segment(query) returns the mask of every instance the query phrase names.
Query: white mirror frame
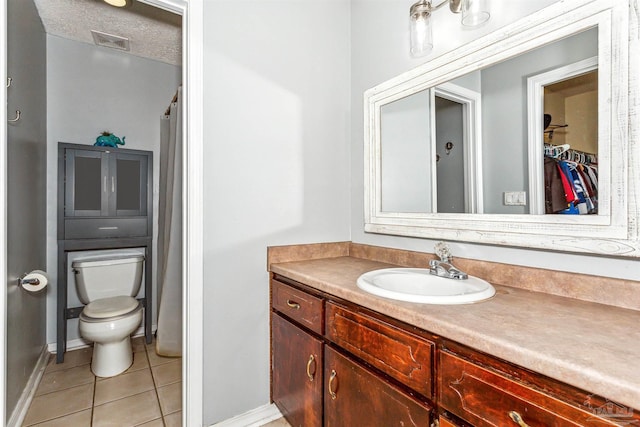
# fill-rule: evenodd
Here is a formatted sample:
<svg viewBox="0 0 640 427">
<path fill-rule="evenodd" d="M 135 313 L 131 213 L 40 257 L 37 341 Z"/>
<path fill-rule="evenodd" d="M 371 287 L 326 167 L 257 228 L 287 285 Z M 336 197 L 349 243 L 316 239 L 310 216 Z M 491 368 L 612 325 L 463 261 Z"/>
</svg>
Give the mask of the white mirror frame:
<svg viewBox="0 0 640 427">
<path fill-rule="evenodd" d="M 366 91 L 364 99 L 364 177 L 365 232 L 547 249 L 561 251 L 630 257 L 640 257 L 640 245 L 638 232 L 640 188 L 640 146 L 639 81 L 640 65 L 639 61 L 638 18 L 631 10 L 638 7 L 638 0 L 623 1 L 619 0 L 567 0 L 550 6 L 383 83 Z M 599 90 L 609 97 L 599 97 L 599 160 L 602 165 L 599 169 L 599 215 L 556 215 L 450 214 L 383 212 L 381 208 L 380 107 L 417 92 L 438 86 L 453 79 L 593 27 L 598 27 Z"/>
</svg>

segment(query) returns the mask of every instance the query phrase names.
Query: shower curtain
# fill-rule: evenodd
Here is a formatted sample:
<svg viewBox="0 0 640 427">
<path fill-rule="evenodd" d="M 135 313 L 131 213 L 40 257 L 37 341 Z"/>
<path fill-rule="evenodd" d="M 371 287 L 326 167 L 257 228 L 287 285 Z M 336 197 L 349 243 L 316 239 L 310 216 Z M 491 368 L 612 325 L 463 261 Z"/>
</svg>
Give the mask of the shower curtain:
<svg viewBox="0 0 640 427">
<path fill-rule="evenodd" d="M 182 89 L 180 87 L 161 121 L 161 130 L 159 200 L 157 254 L 158 314 L 156 338 L 156 353 L 163 356 L 180 356 L 182 347 L 182 205 Z"/>
</svg>

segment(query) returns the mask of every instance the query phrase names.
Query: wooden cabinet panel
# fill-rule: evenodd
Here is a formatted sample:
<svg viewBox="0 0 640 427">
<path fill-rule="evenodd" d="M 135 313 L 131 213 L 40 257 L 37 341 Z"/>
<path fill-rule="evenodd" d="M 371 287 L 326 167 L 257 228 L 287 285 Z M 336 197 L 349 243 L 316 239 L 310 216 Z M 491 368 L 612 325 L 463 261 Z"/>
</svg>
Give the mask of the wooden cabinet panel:
<svg viewBox="0 0 640 427">
<path fill-rule="evenodd" d="M 272 307 L 276 310 L 280 312 L 313 331 L 319 334 L 323 334 L 323 327 L 324 305 L 322 299 L 313 296 L 305 292 L 284 284 L 274 280 L 272 282 Z"/>
<path fill-rule="evenodd" d="M 322 427 L 323 344 L 320 340 L 305 332 L 277 314 L 272 313 L 272 398 L 290 424 L 294 427 Z"/>
<path fill-rule="evenodd" d="M 435 345 L 424 339 L 368 316 L 345 309 L 329 302 L 326 305 L 326 332 L 327 338 L 363 360 L 425 396 L 432 398 L 433 380 L 432 362 Z"/>
<path fill-rule="evenodd" d="M 440 397 L 439 406 L 445 409 L 478 427 L 491 426 L 498 427 L 524 425 L 531 427 L 600 426 L 612 426 L 620 424 L 596 416 L 594 412 L 579 409 L 553 397 L 461 358 L 445 351 L 440 351 L 440 368 L 439 385 Z"/>
<path fill-rule="evenodd" d="M 325 407 L 325 427 L 352 427 L 429 426 L 431 409 L 426 403 L 421 402 L 399 390 L 394 386 L 332 349 L 326 346 L 325 351 L 324 403 Z"/>
</svg>

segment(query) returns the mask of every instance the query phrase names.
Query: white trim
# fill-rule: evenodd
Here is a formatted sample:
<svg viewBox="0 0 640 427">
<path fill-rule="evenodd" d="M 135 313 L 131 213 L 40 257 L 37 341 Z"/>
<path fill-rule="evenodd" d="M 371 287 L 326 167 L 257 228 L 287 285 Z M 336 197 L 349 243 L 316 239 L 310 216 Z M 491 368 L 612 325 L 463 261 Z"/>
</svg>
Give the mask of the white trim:
<svg viewBox="0 0 640 427">
<path fill-rule="evenodd" d="M 183 168 L 183 237 L 183 310 L 182 329 L 183 333 L 182 396 L 182 426 L 203 426 L 203 242 L 203 93 L 203 16 L 204 0 L 140 0 L 144 2 L 182 15 L 183 39 L 182 51 L 184 110 L 183 139 L 184 143 Z"/>
<path fill-rule="evenodd" d="M 528 132 L 528 157 L 529 179 L 529 201 L 531 214 L 541 215 L 545 213 L 544 170 L 544 160 L 541 152 L 544 142 L 543 133 L 539 130 L 544 128 L 543 120 L 544 108 L 544 87 L 548 85 L 598 69 L 598 57 L 594 56 L 574 63 L 532 76 L 527 79 Z M 607 86 L 602 86 L 605 90 Z"/>
<path fill-rule="evenodd" d="M 0 255 L 0 277 L 3 284 L 0 288 L 0 335 L 2 343 L 0 353 L 0 425 L 6 425 L 6 366 L 7 360 L 6 356 L 7 344 L 7 294 L 8 290 L 7 259 L 7 162 L 7 85 L 7 0 L 2 0 L 0 7 L 0 85 L 1 89 L 0 102 L 0 146 L 0 200 Z"/>
<path fill-rule="evenodd" d="M 457 103 L 463 106 L 464 182 L 465 213 L 483 213 L 483 195 L 482 154 L 482 132 L 481 93 L 450 83 L 445 83 L 436 87 L 434 95 Z M 435 117 L 435 106 L 432 113 Z"/>
<path fill-rule="evenodd" d="M 216 427 L 258 427 L 282 417 L 282 415 L 275 404 L 268 404 L 249 411 L 245 413 L 212 425 Z"/>
<path fill-rule="evenodd" d="M 49 361 L 50 353 L 46 345 L 44 345 L 42 351 L 19 399 L 15 407 L 13 412 L 6 425 L 9 427 L 17 426 L 21 426 L 23 422 L 45 370 Z"/>
</svg>

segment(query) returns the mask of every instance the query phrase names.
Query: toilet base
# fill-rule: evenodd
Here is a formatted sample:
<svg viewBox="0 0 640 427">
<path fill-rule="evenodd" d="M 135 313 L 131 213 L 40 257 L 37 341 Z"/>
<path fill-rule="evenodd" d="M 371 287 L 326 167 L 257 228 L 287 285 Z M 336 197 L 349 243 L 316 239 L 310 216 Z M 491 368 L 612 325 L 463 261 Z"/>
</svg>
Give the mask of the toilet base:
<svg viewBox="0 0 640 427">
<path fill-rule="evenodd" d="M 128 335 L 124 340 L 117 342 L 100 343 L 94 342 L 94 346 L 91 367 L 92 372 L 99 377 L 110 377 L 118 375 L 127 370 L 133 364 L 133 354 L 130 339 Z"/>
</svg>

